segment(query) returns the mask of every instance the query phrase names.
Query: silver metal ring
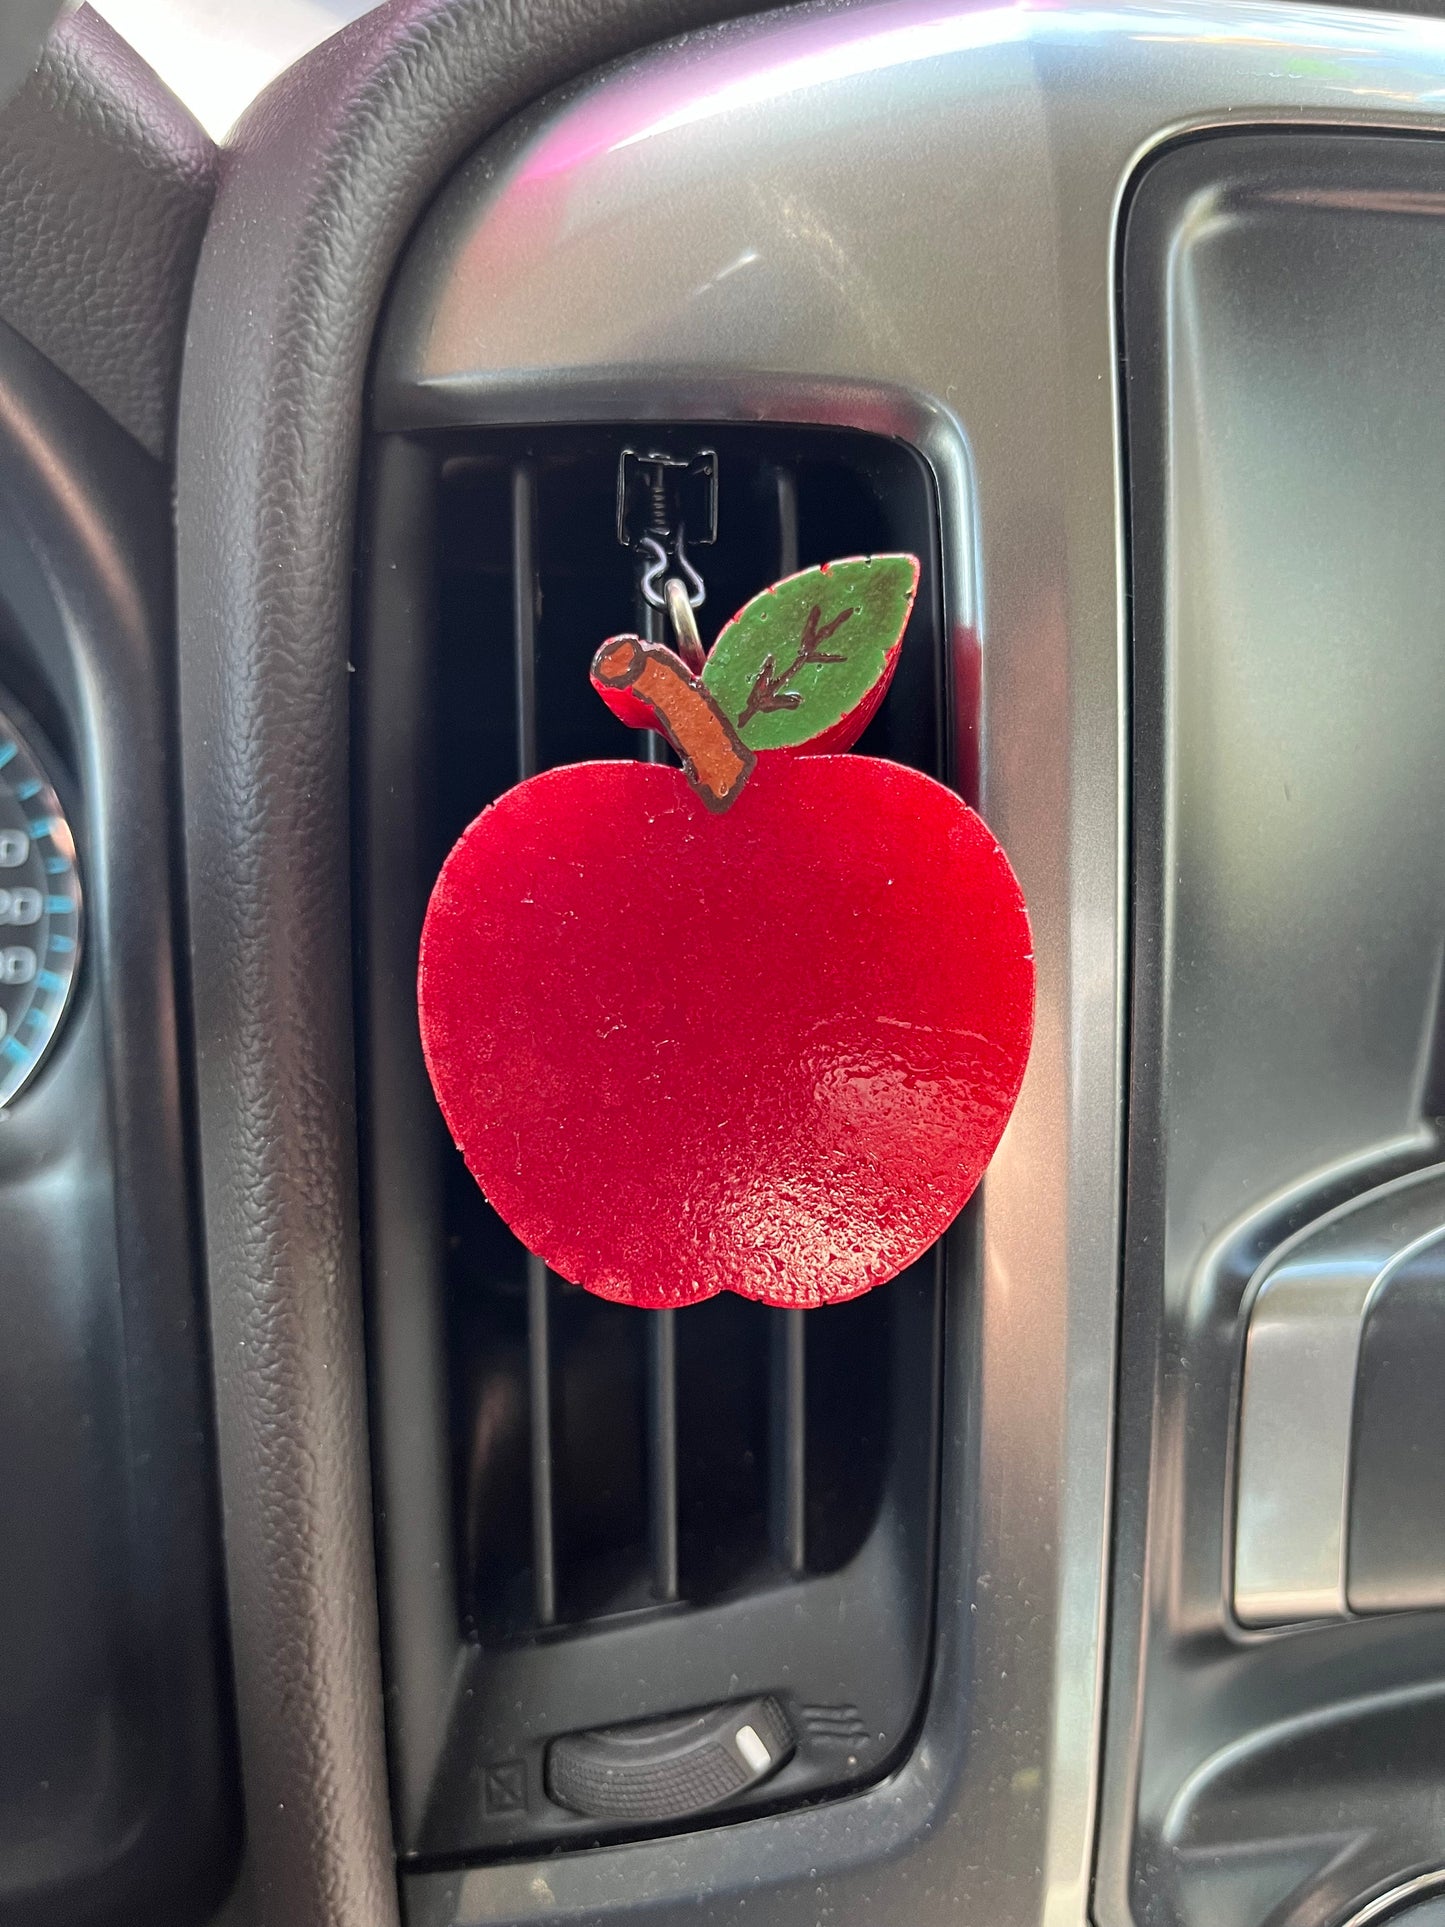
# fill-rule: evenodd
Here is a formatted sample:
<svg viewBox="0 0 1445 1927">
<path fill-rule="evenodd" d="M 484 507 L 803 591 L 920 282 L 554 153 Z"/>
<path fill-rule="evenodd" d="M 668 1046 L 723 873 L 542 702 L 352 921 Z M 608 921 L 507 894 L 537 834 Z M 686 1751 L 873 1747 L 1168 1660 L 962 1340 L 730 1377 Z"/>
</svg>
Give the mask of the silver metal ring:
<svg viewBox="0 0 1445 1927">
<path fill-rule="evenodd" d="M 1416 1876 L 1378 1896 L 1348 1918 L 1344 1927 L 1374 1927 L 1407 1903 L 1445 1889 L 1445 1870 L 1437 1870 Z"/>
<path fill-rule="evenodd" d="M 694 676 L 701 676 L 706 657 L 686 584 L 678 576 L 671 576 L 666 581 L 664 591 L 667 610 L 677 642 L 677 653 Z"/>
</svg>

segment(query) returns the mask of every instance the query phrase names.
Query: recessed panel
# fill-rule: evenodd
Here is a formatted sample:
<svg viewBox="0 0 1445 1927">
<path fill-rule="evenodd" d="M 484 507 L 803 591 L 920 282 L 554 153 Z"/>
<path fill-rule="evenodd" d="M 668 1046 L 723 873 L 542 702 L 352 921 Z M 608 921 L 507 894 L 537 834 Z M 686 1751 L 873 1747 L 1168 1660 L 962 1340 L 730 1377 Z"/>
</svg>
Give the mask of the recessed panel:
<svg viewBox="0 0 1445 1927">
<path fill-rule="evenodd" d="M 1280 132 L 1177 146 L 1145 172 L 1129 210 L 1124 245 L 1124 333 L 1132 527 L 1135 987 L 1122 1428 L 1117 1495 L 1116 1664 L 1100 1895 L 1104 1920 L 1253 1927 L 1267 1918 L 1330 1918 L 1437 1847 L 1426 1786 L 1405 1801 L 1387 1775 L 1438 1673 L 1438 1628 L 1416 1618 L 1360 1623 L 1347 1616 L 1347 1509 L 1359 1324 L 1376 1273 L 1389 1255 L 1308 1242 L 1266 1276 L 1264 1258 L 1346 1201 L 1438 1156 L 1441 956 L 1445 948 L 1445 543 L 1445 387 L 1445 147 L 1428 140 Z"/>
</svg>

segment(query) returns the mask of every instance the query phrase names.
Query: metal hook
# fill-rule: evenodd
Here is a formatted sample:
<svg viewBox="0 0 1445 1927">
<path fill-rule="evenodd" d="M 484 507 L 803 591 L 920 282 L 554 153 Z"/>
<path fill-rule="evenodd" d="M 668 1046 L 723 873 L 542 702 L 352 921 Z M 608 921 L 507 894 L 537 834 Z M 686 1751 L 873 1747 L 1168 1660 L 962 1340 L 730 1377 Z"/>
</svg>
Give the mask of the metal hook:
<svg viewBox="0 0 1445 1927">
<path fill-rule="evenodd" d="M 640 583 L 642 595 L 649 605 L 660 610 L 666 606 L 665 590 L 659 590 L 658 582 L 668 568 L 669 556 L 664 544 L 657 536 L 647 535 L 638 540 L 637 549 L 652 558 L 642 573 Z M 692 610 L 703 605 L 706 591 L 702 578 L 687 556 L 683 530 L 679 529 L 675 546 L 675 560 L 682 577 L 686 578 L 687 599 Z"/>
<path fill-rule="evenodd" d="M 644 598 L 653 608 L 664 608 L 664 599 L 656 584 L 666 569 L 669 560 L 665 546 L 656 538 L 651 536 L 643 536 L 637 543 L 638 552 L 650 555 L 654 558 L 642 572 L 639 585 Z"/>
<path fill-rule="evenodd" d="M 676 545 L 676 561 L 687 583 L 689 605 L 694 610 L 704 604 L 706 593 L 703 579 L 688 557 L 685 549 L 684 532 L 680 525 Z"/>
</svg>

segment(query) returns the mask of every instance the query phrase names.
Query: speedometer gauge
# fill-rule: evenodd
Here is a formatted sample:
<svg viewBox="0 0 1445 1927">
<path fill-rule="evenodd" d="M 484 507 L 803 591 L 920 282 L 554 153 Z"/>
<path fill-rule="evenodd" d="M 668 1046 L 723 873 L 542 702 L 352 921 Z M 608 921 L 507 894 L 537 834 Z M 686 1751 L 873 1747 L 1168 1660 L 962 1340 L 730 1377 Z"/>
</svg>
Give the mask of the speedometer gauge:
<svg viewBox="0 0 1445 1927">
<path fill-rule="evenodd" d="M 10 1102 L 36 1072 L 59 1031 L 79 966 L 82 934 L 81 894 L 73 835 L 55 790 L 29 742 L 4 709 L 0 707 L 0 1108 Z"/>
</svg>

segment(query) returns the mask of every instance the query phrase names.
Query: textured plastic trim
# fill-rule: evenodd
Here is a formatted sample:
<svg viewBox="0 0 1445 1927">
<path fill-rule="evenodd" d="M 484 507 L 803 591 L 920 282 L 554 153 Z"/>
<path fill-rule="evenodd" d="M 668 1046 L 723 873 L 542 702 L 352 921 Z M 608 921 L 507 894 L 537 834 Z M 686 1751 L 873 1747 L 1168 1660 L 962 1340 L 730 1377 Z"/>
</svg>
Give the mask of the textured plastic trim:
<svg viewBox="0 0 1445 1927">
<path fill-rule="evenodd" d="M 0 114 L 0 315 L 93 398 L 152 454 L 164 458 L 172 447 L 190 288 L 215 185 L 219 158 L 209 138 L 133 49 L 89 7 L 80 7 L 59 20 L 28 83 Z"/>
</svg>

